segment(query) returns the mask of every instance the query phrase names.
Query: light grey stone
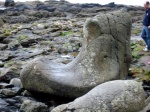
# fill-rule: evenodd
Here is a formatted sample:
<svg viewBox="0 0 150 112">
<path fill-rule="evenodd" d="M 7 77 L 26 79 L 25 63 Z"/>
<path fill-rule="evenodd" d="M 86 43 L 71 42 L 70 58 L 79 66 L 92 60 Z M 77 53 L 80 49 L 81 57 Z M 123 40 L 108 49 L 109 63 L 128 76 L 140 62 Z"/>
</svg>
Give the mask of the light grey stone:
<svg viewBox="0 0 150 112">
<path fill-rule="evenodd" d="M 69 102 L 71 103 L 61 105 L 53 109 L 51 112 L 139 112 L 144 106 L 144 105 L 146 94 L 143 89 L 140 83 L 137 82 L 132 80 L 118 80 L 116 81 L 112 81 L 104 83 L 96 87 L 89 92 L 83 96 L 78 98 L 72 102 Z"/>
<path fill-rule="evenodd" d="M 13 78 L 12 80 L 11 78 L 10 84 L 15 86 L 16 87 L 22 88 L 22 84 L 20 79 L 18 78 Z"/>
<path fill-rule="evenodd" d="M 58 64 L 60 63 L 55 63 L 47 59 L 43 58 L 39 58 L 35 59 L 28 64 L 23 69 L 21 73 L 21 80 L 24 88 L 29 91 L 40 92 L 62 96 L 75 98 L 83 95 L 89 91 L 96 86 L 102 83 L 113 80 L 121 79 L 125 79 L 127 75 L 131 60 L 130 40 L 131 28 L 131 16 L 126 12 L 117 11 L 106 14 L 103 14 L 87 19 L 84 25 L 83 30 L 83 37 L 84 37 L 82 49 L 77 57 L 73 61 L 66 65 Z"/>
</svg>

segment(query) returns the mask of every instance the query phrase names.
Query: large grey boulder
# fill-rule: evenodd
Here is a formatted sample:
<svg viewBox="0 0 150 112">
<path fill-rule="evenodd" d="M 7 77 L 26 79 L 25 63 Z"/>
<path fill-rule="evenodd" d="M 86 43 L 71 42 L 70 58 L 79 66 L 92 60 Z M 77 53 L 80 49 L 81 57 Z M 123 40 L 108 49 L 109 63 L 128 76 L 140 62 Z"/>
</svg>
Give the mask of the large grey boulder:
<svg viewBox="0 0 150 112">
<path fill-rule="evenodd" d="M 34 59 L 34 60 L 24 67 L 21 73 L 21 80 L 24 88 L 31 92 L 39 92 L 53 94 L 67 97 L 71 97 L 75 98 L 83 95 L 96 86 L 102 83 L 113 80 L 120 79 L 125 79 L 128 72 L 129 67 L 131 59 L 130 43 L 131 17 L 127 12 L 118 11 L 116 12 L 112 12 L 107 14 L 103 14 L 87 19 L 84 25 L 83 32 L 84 38 L 82 50 L 79 54 L 73 61 L 66 65 L 55 63 L 47 59 L 42 58 L 38 59 Z"/>
<path fill-rule="evenodd" d="M 144 105 L 145 97 L 146 95 L 142 87 L 138 82 L 130 80 L 118 80 L 116 81 L 112 81 L 104 83 L 96 87 L 89 92 L 85 95 L 76 99 L 76 100 L 67 104 L 64 104 L 57 107 L 52 110 L 51 112 L 138 112 L 143 109 Z"/>
</svg>

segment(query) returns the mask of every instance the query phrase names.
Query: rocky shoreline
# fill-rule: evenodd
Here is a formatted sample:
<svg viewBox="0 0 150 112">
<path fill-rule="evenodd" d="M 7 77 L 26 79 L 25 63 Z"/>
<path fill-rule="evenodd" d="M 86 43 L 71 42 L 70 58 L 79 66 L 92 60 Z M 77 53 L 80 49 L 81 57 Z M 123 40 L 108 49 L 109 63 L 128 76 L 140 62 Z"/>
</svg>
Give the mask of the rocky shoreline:
<svg viewBox="0 0 150 112">
<path fill-rule="evenodd" d="M 31 93 L 24 89 L 19 86 L 13 84 L 9 84 L 10 81 L 15 78 L 20 78 L 20 73 L 23 67 L 35 58 L 40 57 L 45 57 L 55 62 L 60 63 L 67 64 L 73 60 L 77 56 L 80 51 L 82 46 L 83 36 L 82 28 L 86 18 L 92 17 L 100 14 L 114 11 L 119 10 L 127 10 L 131 14 L 132 18 L 132 23 L 131 44 L 133 61 L 132 62 L 130 72 L 128 76 L 129 79 L 134 79 L 143 82 L 143 87 L 146 92 L 150 97 L 150 74 L 144 76 L 149 70 L 150 66 L 148 66 L 146 62 L 150 59 L 150 54 L 142 52 L 144 45 L 140 38 L 140 31 L 142 27 L 142 23 L 141 23 L 144 12 L 144 7 L 133 6 L 117 5 L 119 4 L 111 3 L 106 5 L 94 4 L 72 4 L 66 1 L 62 0 L 60 1 L 50 0 L 46 2 L 38 2 L 40 1 L 21 3 L 22 2 L 15 3 L 15 7 L 8 7 L 5 9 L 3 5 L 4 3 L 0 2 L 0 111 L 5 112 L 23 112 L 27 109 L 24 107 L 33 108 L 37 108 L 39 112 L 51 111 L 55 107 L 61 104 L 68 103 L 75 100 L 62 97 L 52 96 L 47 95 L 43 94 Z"/>
</svg>

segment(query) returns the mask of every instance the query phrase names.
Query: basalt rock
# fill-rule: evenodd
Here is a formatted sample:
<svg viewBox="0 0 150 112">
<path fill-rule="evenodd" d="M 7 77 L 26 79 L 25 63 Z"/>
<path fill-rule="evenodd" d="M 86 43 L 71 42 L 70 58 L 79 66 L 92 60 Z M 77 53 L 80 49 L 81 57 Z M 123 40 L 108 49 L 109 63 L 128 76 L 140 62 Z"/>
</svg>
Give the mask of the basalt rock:
<svg viewBox="0 0 150 112">
<path fill-rule="evenodd" d="M 116 81 L 112 81 L 104 83 L 96 87 L 89 92 L 85 95 L 76 99 L 76 100 L 72 102 L 67 104 L 61 105 L 53 109 L 52 112 L 138 112 L 143 109 L 146 95 L 142 87 L 138 82 L 130 80 L 126 81 L 127 80 L 121 81 L 123 80 L 118 80 Z"/>
<path fill-rule="evenodd" d="M 5 0 L 5 2 L 4 6 L 6 7 L 10 7 L 15 6 L 15 4 L 14 0 Z"/>
<path fill-rule="evenodd" d="M 130 43 L 131 17 L 127 12 L 119 11 L 115 11 L 117 12 L 112 12 L 107 14 L 103 14 L 87 19 L 84 25 L 83 30 L 83 35 L 84 37 L 82 49 L 77 57 L 73 61 L 66 65 L 55 63 L 47 59 L 43 58 L 39 58 L 35 59 L 28 64 L 23 69 L 21 73 L 21 80 L 24 88 L 31 92 L 40 92 L 45 93 L 74 98 L 78 97 L 86 93 L 96 86 L 102 83 L 113 80 L 121 79 L 125 79 L 127 75 L 131 59 Z"/>
</svg>

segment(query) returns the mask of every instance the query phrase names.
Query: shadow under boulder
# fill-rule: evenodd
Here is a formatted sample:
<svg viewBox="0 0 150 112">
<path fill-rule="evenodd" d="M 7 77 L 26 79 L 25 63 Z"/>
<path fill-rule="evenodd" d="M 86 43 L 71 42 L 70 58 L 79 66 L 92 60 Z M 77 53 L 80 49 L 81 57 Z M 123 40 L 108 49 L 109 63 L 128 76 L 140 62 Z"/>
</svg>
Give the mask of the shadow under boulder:
<svg viewBox="0 0 150 112">
<path fill-rule="evenodd" d="M 127 75 L 131 60 L 130 40 L 131 28 L 131 16 L 126 12 L 121 11 L 112 12 L 107 14 L 103 14 L 87 19 L 84 25 L 83 30 L 83 35 L 84 37 L 82 50 L 79 54 L 73 61 L 66 65 L 55 63 L 47 59 L 43 58 L 39 58 L 35 59 L 28 64 L 23 69 L 21 73 L 21 80 L 24 88 L 31 92 L 39 92 L 57 95 L 72 98 L 76 98 L 85 94 L 93 88 L 98 85 L 105 82 L 113 80 L 121 79 L 125 79 Z"/>
</svg>

